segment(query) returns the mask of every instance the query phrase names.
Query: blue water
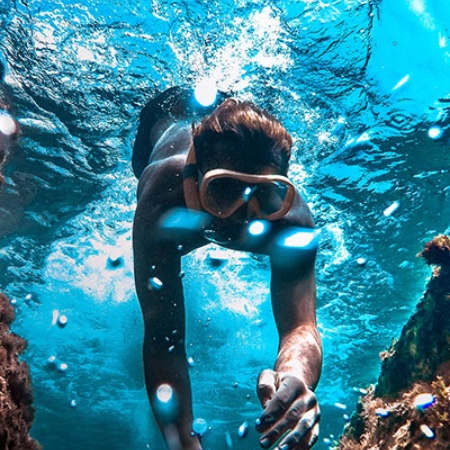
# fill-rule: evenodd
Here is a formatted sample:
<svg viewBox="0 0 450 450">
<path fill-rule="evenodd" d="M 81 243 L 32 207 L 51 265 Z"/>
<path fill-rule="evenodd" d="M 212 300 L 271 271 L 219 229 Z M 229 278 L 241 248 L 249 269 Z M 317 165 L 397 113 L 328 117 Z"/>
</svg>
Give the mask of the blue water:
<svg viewBox="0 0 450 450">
<path fill-rule="evenodd" d="M 359 395 L 353 390 L 377 381 L 380 353 L 398 335 L 422 291 L 430 270 L 414 256 L 435 233 L 450 232 L 450 87 L 450 5 L 439 0 L 363 1 L 359 0 L 313 1 L 119 1 L 115 0 L 51 1 L 2 0 L 0 7 L 0 57 L 7 66 L 4 87 L 23 130 L 20 142 L 11 154 L 6 169 L 8 183 L 0 193 L 0 289 L 12 298 L 18 310 L 14 330 L 30 342 L 24 357 L 32 369 L 37 415 L 31 434 L 48 450 L 96 450 L 163 449 L 163 445 L 152 419 L 143 382 L 141 355 L 142 323 L 132 279 L 131 231 L 136 184 L 128 164 L 140 109 L 153 94 L 175 84 L 191 85 L 204 76 L 214 77 L 221 89 L 234 91 L 278 115 L 296 140 L 290 175 L 309 203 L 321 233 L 321 248 L 317 264 L 318 316 L 325 354 L 322 378 L 317 393 L 323 412 L 318 450 L 328 448 L 327 440 L 341 433 L 345 414 L 350 414 Z M 225 450 L 228 432 L 235 450 L 259 449 L 253 426 L 246 438 L 238 438 L 238 429 L 245 419 L 253 424 L 260 411 L 254 389 L 258 372 L 274 362 L 277 341 L 269 303 L 267 260 L 229 251 L 220 269 L 208 263 L 216 247 L 210 245 L 183 260 L 188 311 L 188 352 L 195 364 L 191 369 L 196 417 L 205 419 L 210 427 L 204 438 L 205 449 Z M 120 256 L 124 263 L 115 269 L 107 262 Z M 443 133 L 438 139 L 429 136 L 435 126 Z M 67 315 L 67 326 L 57 326 L 59 316 Z M 383 214 L 391 205 L 399 206 L 390 215 Z M 367 259 L 364 266 L 356 264 L 359 257 Z"/>
</svg>

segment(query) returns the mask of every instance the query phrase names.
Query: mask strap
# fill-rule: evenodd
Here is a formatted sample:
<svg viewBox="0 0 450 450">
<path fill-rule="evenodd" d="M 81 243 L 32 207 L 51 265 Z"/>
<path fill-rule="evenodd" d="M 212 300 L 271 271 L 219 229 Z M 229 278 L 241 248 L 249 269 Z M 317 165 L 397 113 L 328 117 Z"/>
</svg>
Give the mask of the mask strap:
<svg viewBox="0 0 450 450">
<path fill-rule="evenodd" d="M 183 170 L 183 190 L 185 202 L 188 209 L 197 210 L 203 210 L 200 202 L 198 184 L 198 170 L 196 161 L 195 148 L 192 142 L 187 155 L 186 164 Z"/>
</svg>

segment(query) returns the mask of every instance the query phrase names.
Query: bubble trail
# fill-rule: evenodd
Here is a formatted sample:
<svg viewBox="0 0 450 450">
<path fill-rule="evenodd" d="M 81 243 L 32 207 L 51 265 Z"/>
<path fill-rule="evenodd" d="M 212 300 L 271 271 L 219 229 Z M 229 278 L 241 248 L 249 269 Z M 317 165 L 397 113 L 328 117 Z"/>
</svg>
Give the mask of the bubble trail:
<svg viewBox="0 0 450 450">
<path fill-rule="evenodd" d="M 153 407 L 156 418 L 160 422 L 165 439 L 169 450 L 182 450 L 179 435 L 175 425 L 179 414 L 178 401 L 176 394 L 172 387 L 168 384 L 164 383 L 157 388 L 154 396 Z"/>
<path fill-rule="evenodd" d="M 201 211 L 194 211 L 183 208 L 174 208 L 163 217 L 159 225 L 159 232 L 162 238 L 171 240 L 174 239 L 188 239 L 196 236 L 211 222 L 211 216 Z"/>
</svg>

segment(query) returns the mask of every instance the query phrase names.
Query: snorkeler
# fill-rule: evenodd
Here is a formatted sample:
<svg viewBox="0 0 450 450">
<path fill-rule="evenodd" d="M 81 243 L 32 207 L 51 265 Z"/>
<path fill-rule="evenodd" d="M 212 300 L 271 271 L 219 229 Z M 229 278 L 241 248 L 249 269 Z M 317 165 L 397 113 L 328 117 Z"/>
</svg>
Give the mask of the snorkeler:
<svg viewBox="0 0 450 450">
<path fill-rule="evenodd" d="M 226 97 L 221 93 L 211 107 L 202 107 L 197 103 L 191 90 L 175 87 L 164 92 L 148 103 L 142 111 L 133 154 L 133 170 L 139 181 L 133 231 L 133 240 L 136 289 L 143 313 L 145 332 L 143 350 L 146 388 L 157 420 L 169 449 L 198 450 L 202 448 L 199 436 L 192 433 L 192 397 L 185 346 L 185 308 L 181 272 L 181 256 L 212 241 L 228 248 L 247 251 L 254 250 L 248 239 L 248 226 L 255 220 L 270 224 L 271 234 L 293 227 L 313 230 L 314 224 L 309 209 L 287 176 L 292 139 L 278 120 L 249 102 Z M 261 246 L 257 251 L 270 254 L 272 307 L 279 334 L 279 348 L 274 370 L 264 370 L 258 377 L 257 393 L 264 410 L 257 422 L 261 447 L 269 448 L 279 440 L 277 450 L 298 450 L 312 447 L 318 438 L 320 411 L 314 392 L 320 376 L 322 361 L 321 343 L 316 324 L 315 249 L 301 264 L 279 265 L 272 254 Z M 169 237 L 161 233 L 161 224 L 167 214 L 181 209 L 207 218 L 198 233 L 180 233 Z M 158 389 L 167 386 L 176 398 L 177 412 L 171 419 L 158 413 Z M 196 118 L 202 119 L 199 125 L 191 125 Z"/>
<path fill-rule="evenodd" d="M 19 128 L 16 120 L 8 113 L 9 105 L 4 100 L 3 96 L 2 84 L 4 80 L 5 70 L 2 62 L 0 60 L 0 187 L 4 181 L 2 170 L 9 150 L 12 144 L 17 138 L 19 132 Z"/>
</svg>

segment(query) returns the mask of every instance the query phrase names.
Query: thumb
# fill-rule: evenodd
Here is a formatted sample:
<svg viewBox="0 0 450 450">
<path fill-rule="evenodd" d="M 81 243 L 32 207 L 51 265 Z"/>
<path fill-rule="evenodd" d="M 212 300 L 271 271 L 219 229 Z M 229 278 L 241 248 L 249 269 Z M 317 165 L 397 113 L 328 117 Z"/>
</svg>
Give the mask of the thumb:
<svg viewBox="0 0 450 450">
<path fill-rule="evenodd" d="M 273 394 L 276 392 L 278 383 L 278 377 L 277 373 L 270 369 L 266 369 L 259 375 L 257 387 L 257 394 L 263 408 L 267 406 L 268 401 L 272 398 Z"/>
</svg>

